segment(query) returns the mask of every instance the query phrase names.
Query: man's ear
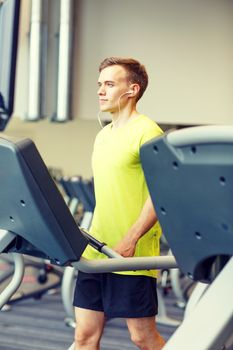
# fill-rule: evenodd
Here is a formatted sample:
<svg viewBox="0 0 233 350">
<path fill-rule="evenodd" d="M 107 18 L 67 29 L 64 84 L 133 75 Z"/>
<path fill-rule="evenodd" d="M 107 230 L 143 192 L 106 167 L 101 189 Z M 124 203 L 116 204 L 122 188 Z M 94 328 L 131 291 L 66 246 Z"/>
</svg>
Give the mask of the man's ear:
<svg viewBox="0 0 233 350">
<path fill-rule="evenodd" d="M 129 92 L 130 90 L 129 96 L 135 97 L 136 96 L 137 96 L 140 90 L 140 88 L 139 84 L 135 83 L 133 84 L 131 84 L 130 87 Z"/>
</svg>

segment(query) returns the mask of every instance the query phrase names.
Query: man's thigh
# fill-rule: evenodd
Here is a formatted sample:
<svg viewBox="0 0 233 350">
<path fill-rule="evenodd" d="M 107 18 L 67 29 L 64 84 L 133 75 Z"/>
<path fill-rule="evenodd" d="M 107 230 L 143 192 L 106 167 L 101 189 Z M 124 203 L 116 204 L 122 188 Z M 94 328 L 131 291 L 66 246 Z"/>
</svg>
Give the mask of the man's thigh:
<svg viewBox="0 0 233 350">
<path fill-rule="evenodd" d="M 77 327 L 80 331 L 80 332 L 89 333 L 91 336 L 93 333 L 97 333 L 100 335 L 102 334 L 105 322 L 105 317 L 103 312 L 86 309 L 75 307 L 75 315 Z"/>
</svg>

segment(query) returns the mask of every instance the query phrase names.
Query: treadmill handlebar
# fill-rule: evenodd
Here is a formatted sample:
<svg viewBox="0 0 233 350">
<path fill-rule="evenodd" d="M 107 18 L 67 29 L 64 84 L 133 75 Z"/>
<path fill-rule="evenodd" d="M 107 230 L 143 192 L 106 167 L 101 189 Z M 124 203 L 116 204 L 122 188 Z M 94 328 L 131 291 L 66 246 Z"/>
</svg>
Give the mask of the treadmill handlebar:
<svg viewBox="0 0 233 350">
<path fill-rule="evenodd" d="M 80 228 L 81 233 L 88 239 L 88 244 L 92 246 L 92 247 L 100 252 L 102 252 L 103 247 L 107 244 L 103 242 L 101 242 L 99 241 L 88 233 L 86 229 Z"/>
<path fill-rule="evenodd" d="M 178 266 L 174 256 L 170 255 L 168 256 L 142 257 L 115 258 L 111 259 L 99 259 L 89 260 L 81 257 L 79 261 L 72 263 L 72 266 L 83 272 L 90 273 L 99 273 L 112 272 L 127 271 L 146 270 L 169 269 L 174 268 L 178 268 Z"/>
<path fill-rule="evenodd" d="M 88 239 L 88 244 L 92 246 L 95 249 L 104 254 L 110 258 L 123 258 L 123 257 L 112 249 L 107 246 L 106 243 L 102 242 L 99 241 L 88 233 L 88 231 L 82 228 L 80 228 L 81 233 Z"/>
</svg>

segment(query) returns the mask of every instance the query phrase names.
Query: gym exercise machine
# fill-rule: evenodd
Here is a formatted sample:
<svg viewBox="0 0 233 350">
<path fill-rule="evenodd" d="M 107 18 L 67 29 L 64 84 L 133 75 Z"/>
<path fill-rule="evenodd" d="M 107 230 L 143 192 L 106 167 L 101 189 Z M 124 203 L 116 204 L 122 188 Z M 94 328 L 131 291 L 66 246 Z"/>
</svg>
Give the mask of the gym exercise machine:
<svg viewBox="0 0 233 350">
<path fill-rule="evenodd" d="M 177 267 L 176 260 L 184 273 L 194 280 L 211 284 L 165 346 L 165 350 L 183 348 L 205 350 L 219 350 L 232 334 L 233 326 L 233 285 L 232 281 L 233 263 L 232 255 L 233 251 L 233 221 L 231 209 L 233 205 L 233 183 L 232 179 L 233 165 L 233 127 L 209 126 L 177 131 L 153 140 L 141 148 L 141 158 L 150 193 L 165 235 L 176 259 L 172 256 L 145 258 L 121 258 L 105 245 L 95 240 L 77 226 L 69 210 L 49 174 L 33 142 L 27 139 L 0 138 L 0 162 L 2 166 L 0 176 L 0 195 L 2 199 L 0 206 L 0 225 L 1 231 L 0 252 L 12 253 L 16 262 L 15 273 L 11 283 L 0 296 L 0 306 L 4 305 L 21 283 L 23 272 L 22 254 L 42 257 L 59 266 L 71 265 L 84 272 L 106 272 L 136 269 L 172 268 Z M 81 257 L 87 244 L 91 244 L 111 258 L 100 261 L 88 261 Z"/>
<path fill-rule="evenodd" d="M 143 168 L 154 206 L 165 236 L 182 272 L 194 280 L 210 284 L 208 288 L 199 287 L 195 294 L 195 305 L 188 309 L 188 313 L 181 325 L 168 342 L 164 348 L 168 350 L 186 348 L 190 350 L 219 350 L 233 333 L 233 275 L 233 218 L 232 214 L 233 202 L 233 126 L 203 126 L 176 131 L 154 140 L 145 145 L 141 149 L 141 156 Z"/>
</svg>

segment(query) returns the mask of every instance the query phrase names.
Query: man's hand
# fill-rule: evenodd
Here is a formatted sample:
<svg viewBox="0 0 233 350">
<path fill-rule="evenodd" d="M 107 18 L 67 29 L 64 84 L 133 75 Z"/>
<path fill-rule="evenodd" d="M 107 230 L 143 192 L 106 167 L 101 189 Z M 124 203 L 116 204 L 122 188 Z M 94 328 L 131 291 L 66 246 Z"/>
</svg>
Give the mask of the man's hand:
<svg viewBox="0 0 233 350">
<path fill-rule="evenodd" d="M 118 253 L 124 257 L 133 257 L 135 252 L 136 246 L 137 241 L 136 240 L 132 238 L 132 235 L 128 233 L 113 249 Z"/>
</svg>

